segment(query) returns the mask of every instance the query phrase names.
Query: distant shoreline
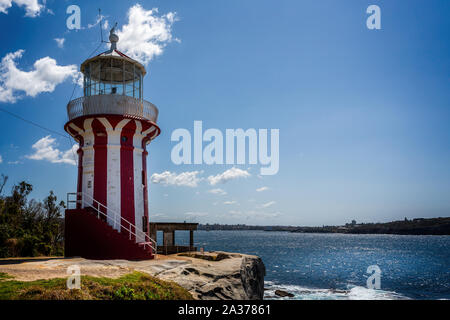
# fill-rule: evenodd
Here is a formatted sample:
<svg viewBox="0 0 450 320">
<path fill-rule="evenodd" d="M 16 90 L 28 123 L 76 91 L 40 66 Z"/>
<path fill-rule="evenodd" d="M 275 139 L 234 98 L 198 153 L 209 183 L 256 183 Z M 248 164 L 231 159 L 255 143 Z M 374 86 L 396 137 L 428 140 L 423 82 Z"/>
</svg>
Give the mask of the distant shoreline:
<svg viewBox="0 0 450 320">
<path fill-rule="evenodd" d="M 228 230 L 243 231 L 247 230 L 274 231 L 280 231 L 298 233 L 328 233 L 351 234 L 384 234 L 407 235 L 450 235 L 450 216 L 443 218 L 420 218 L 409 220 L 403 220 L 384 223 L 364 223 L 358 224 L 356 221 L 340 226 L 304 227 L 300 226 L 255 226 L 239 224 L 235 225 L 209 224 L 199 224 L 198 230 L 212 231 L 215 230 Z"/>
</svg>

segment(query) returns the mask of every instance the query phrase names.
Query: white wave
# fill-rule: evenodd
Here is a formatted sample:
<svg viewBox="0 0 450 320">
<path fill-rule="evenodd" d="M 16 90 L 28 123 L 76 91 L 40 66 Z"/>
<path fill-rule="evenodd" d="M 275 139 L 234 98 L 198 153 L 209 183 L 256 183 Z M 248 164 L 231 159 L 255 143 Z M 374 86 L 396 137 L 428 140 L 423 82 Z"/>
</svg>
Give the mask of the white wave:
<svg viewBox="0 0 450 320">
<path fill-rule="evenodd" d="M 288 299 L 297 300 L 395 300 L 408 299 L 407 297 L 392 291 L 376 290 L 358 286 L 348 286 L 346 290 L 313 288 L 309 288 L 295 285 L 279 285 L 267 280 L 265 284 L 266 289 L 264 299 L 270 300 L 274 299 L 279 300 L 284 300 Z M 294 297 L 280 297 L 275 295 L 275 290 L 282 290 L 294 295 Z"/>
<path fill-rule="evenodd" d="M 364 287 L 356 286 L 349 290 L 348 297 L 351 300 L 396 300 L 409 299 L 402 295 L 392 291 L 388 291 L 369 289 Z"/>
</svg>

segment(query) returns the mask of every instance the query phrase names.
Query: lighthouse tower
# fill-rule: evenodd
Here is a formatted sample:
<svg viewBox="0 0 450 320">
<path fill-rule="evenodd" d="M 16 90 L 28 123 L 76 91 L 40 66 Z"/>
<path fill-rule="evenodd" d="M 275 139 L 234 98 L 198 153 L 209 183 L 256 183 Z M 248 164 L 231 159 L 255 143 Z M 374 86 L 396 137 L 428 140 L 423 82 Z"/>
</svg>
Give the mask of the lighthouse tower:
<svg viewBox="0 0 450 320">
<path fill-rule="evenodd" d="M 117 50 L 118 37 L 113 27 L 110 34 L 111 49 L 83 62 L 81 68 L 84 78 L 84 95 L 68 103 L 67 110 L 69 119 L 64 128 L 79 144 L 78 155 L 78 175 L 77 192 L 68 195 L 68 208 L 65 215 L 65 256 L 79 256 L 92 259 L 152 259 L 156 249 L 156 244 L 149 236 L 147 166 L 147 145 L 160 134 L 160 130 L 157 124 L 158 109 L 151 103 L 143 100 L 143 81 L 146 71 L 143 65 Z"/>
</svg>

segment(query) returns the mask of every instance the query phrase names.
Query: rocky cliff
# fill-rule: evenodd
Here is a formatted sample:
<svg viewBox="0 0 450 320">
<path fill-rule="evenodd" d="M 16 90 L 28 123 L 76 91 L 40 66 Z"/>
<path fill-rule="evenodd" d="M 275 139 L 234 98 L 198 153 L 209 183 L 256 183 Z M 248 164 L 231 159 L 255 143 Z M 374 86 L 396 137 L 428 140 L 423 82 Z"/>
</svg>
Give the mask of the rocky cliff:
<svg viewBox="0 0 450 320">
<path fill-rule="evenodd" d="M 195 299 L 227 299 L 240 300 L 245 299 L 254 300 L 263 298 L 264 288 L 265 267 L 261 259 L 256 256 L 242 254 L 221 252 L 210 252 L 202 254 L 185 254 L 164 256 L 158 255 L 158 259 L 142 261 L 112 260 L 91 260 L 79 258 L 71 258 L 67 259 L 53 258 L 26 259 L 22 260 L 14 259 L 9 263 L 4 259 L 0 265 L 0 272 L 6 273 L 21 281 L 29 281 L 41 279 L 60 278 L 67 278 L 67 267 L 77 265 L 81 268 L 81 275 L 116 278 L 134 271 L 140 271 L 157 277 L 163 280 L 172 281 L 180 285 L 189 291 Z"/>
<path fill-rule="evenodd" d="M 158 273 L 157 276 L 165 280 L 170 280 L 175 282 L 190 291 L 194 298 L 203 300 L 212 299 L 255 300 L 262 299 L 264 294 L 264 285 L 265 267 L 260 257 L 242 254 L 219 252 L 214 252 L 203 255 L 198 254 L 182 256 L 187 263 Z"/>
</svg>

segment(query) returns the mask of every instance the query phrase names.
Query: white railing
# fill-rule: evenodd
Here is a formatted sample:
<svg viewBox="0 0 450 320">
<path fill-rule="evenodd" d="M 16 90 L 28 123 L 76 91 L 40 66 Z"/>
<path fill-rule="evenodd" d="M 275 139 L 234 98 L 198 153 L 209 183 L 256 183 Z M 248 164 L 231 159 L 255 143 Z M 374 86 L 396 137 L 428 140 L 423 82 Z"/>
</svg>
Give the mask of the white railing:
<svg viewBox="0 0 450 320">
<path fill-rule="evenodd" d="M 110 94 L 108 95 L 100 95 L 81 97 L 70 101 L 67 106 L 67 110 L 69 121 L 75 118 L 88 115 L 108 114 L 123 115 L 152 121 L 156 124 L 158 116 L 158 111 L 157 107 L 148 101 L 136 99 L 132 97 L 121 95 Z"/>
<path fill-rule="evenodd" d="M 104 205 L 96 200 L 91 196 L 82 192 L 76 193 L 67 193 L 67 206 L 69 207 L 71 203 L 79 204 L 83 207 L 87 206 L 94 209 L 97 214 L 97 218 L 105 217 L 107 222 L 112 221 L 114 229 L 117 230 L 117 226 L 119 226 L 119 232 L 123 231 L 127 231 L 129 235 L 129 239 L 132 240 L 132 236 L 134 236 L 138 245 L 143 245 L 144 249 L 145 249 L 147 245 L 150 246 L 155 256 L 157 252 L 157 245 L 156 241 L 151 238 L 148 234 L 140 230 L 133 224 L 119 214 Z M 76 200 L 72 200 L 69 196 L 76 196 Z"/>
</svg>

